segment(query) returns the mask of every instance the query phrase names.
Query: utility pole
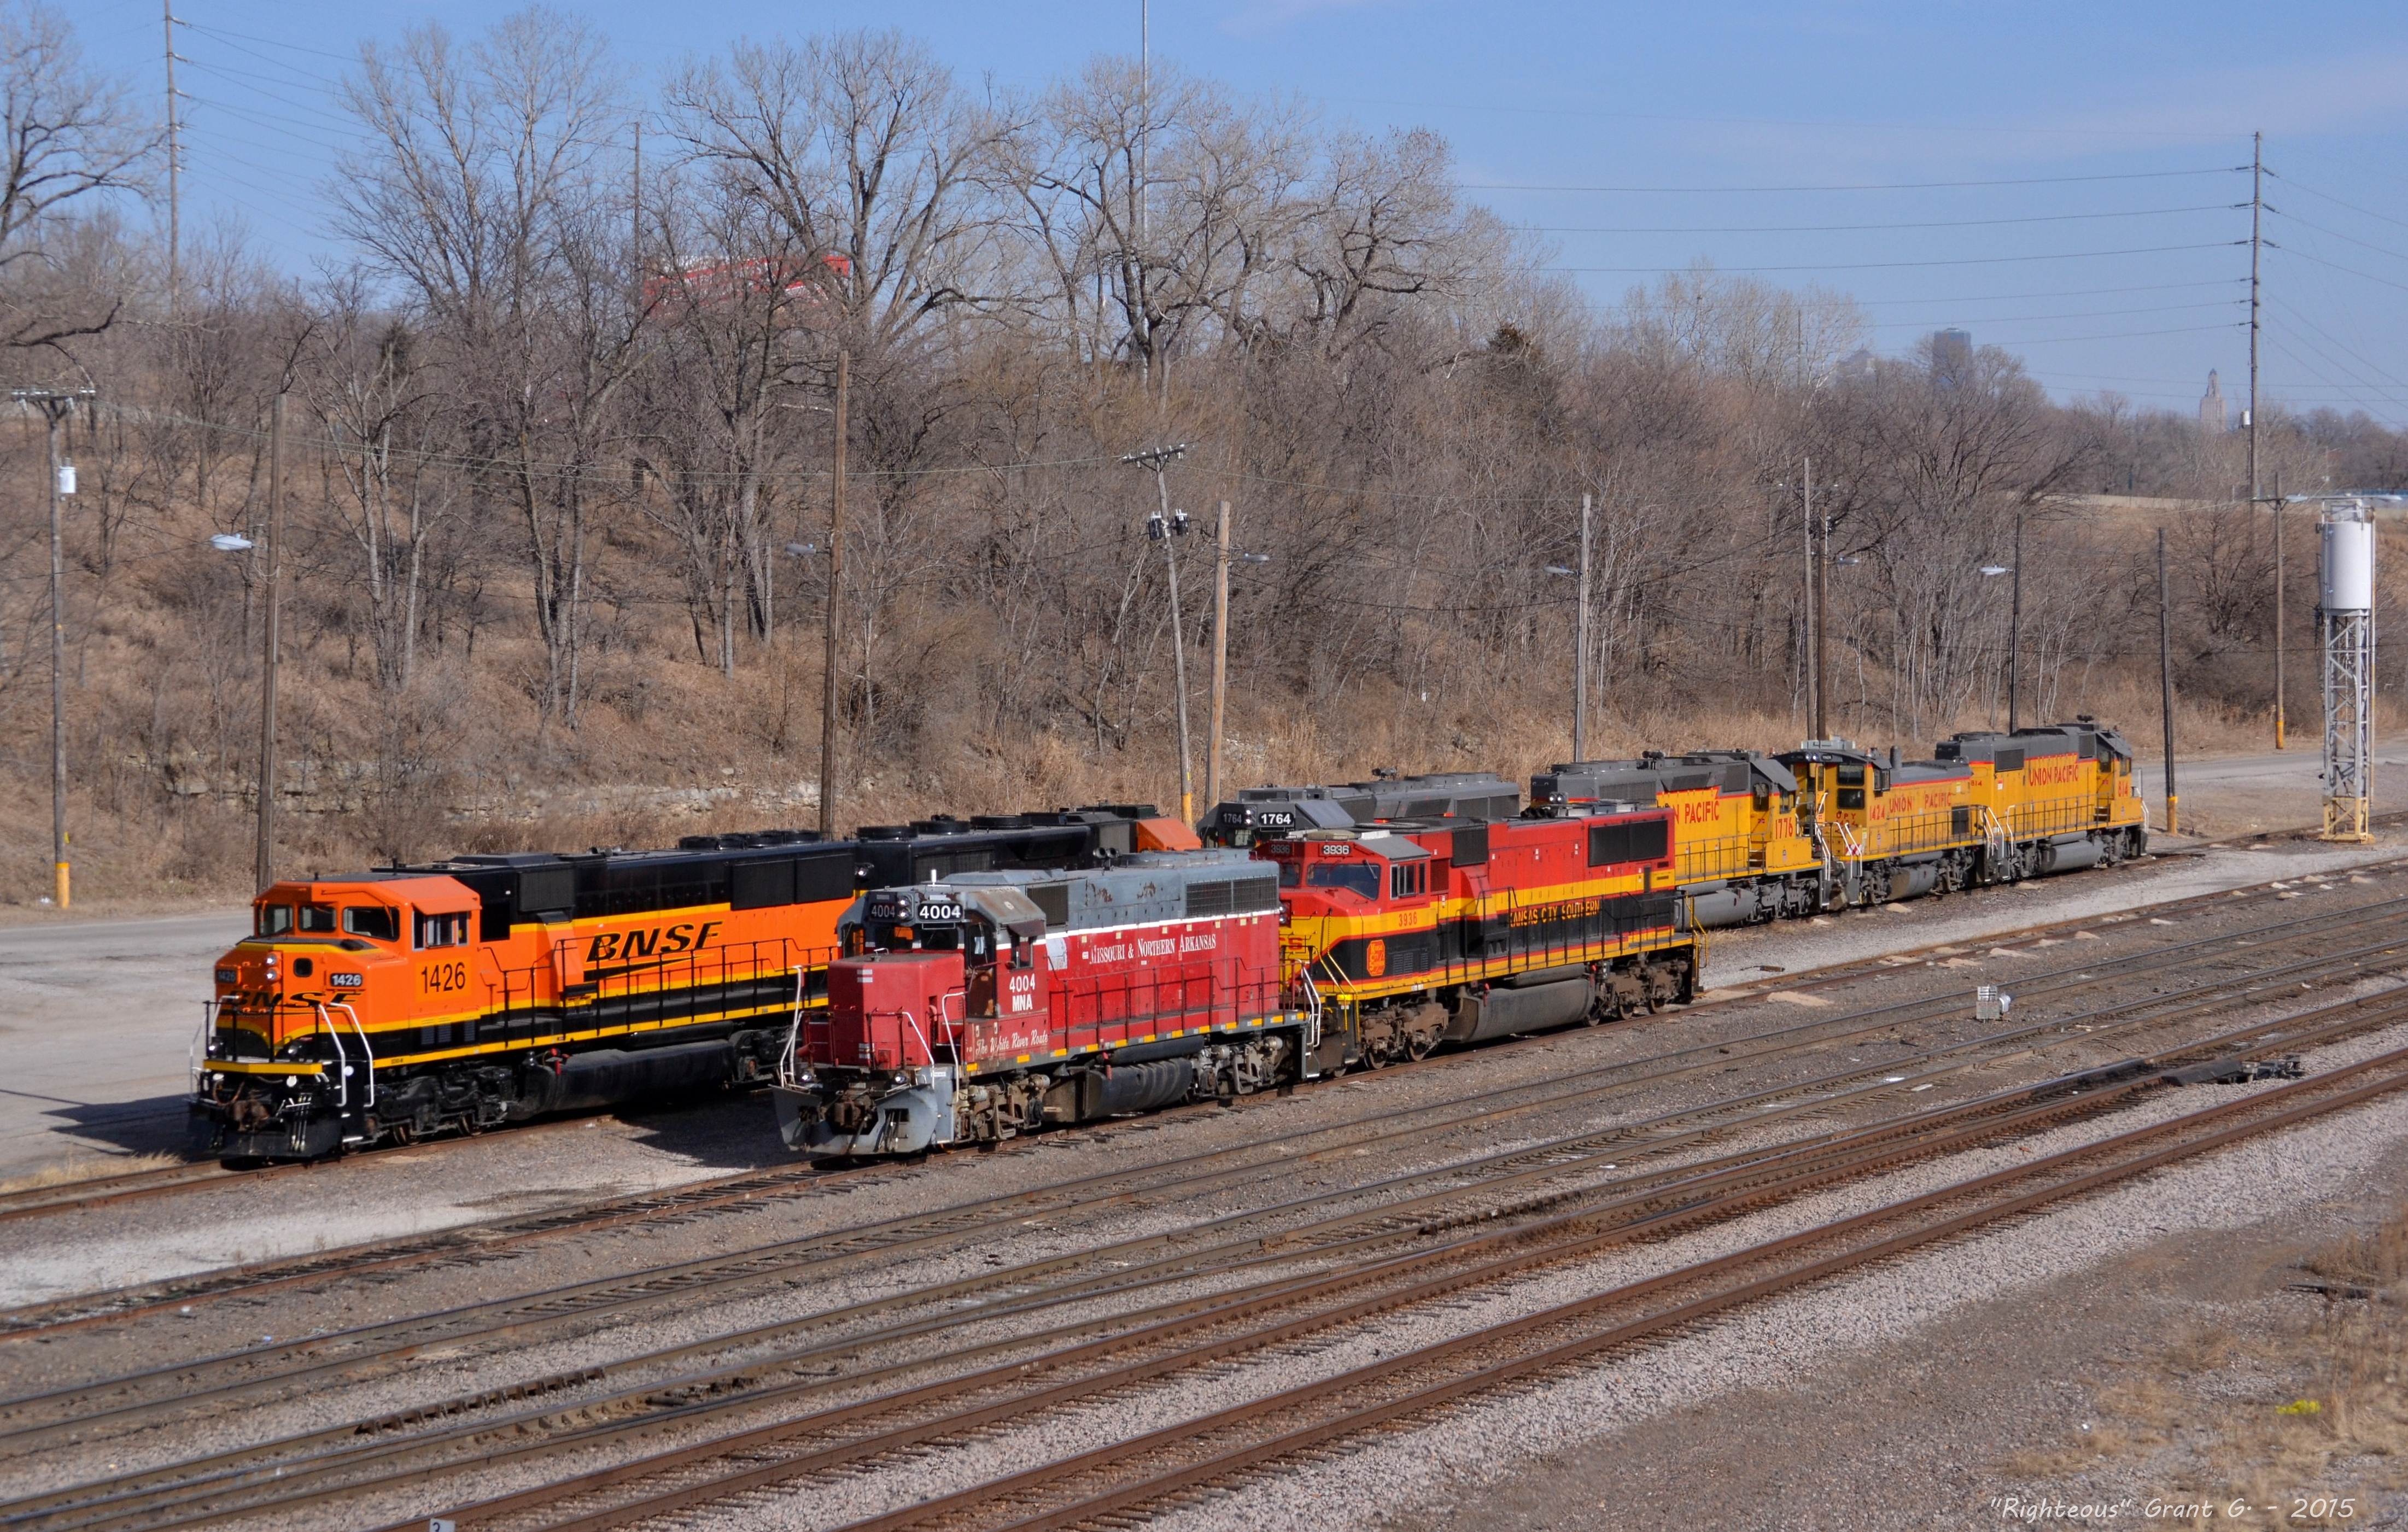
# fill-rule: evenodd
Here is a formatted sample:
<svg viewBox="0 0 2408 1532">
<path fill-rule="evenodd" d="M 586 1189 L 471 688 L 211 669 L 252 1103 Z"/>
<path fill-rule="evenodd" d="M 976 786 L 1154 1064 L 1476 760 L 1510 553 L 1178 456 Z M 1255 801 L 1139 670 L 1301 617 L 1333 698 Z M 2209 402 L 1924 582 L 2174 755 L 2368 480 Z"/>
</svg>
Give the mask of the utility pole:
<svg viewBox="0 0 2408 1532">
<path fill-rule="evenodd" d="M 1810 506 L 1801 520 L 1805 559 L 1803 569 L 1802 605 L 1804 627 L 1801 637 L 1800 665 L 1804 674 L 1809 735 L 1820 738 L 1819 680 L 1813 658 L 1818 615 L 1816 594 L 1816 544 Z"/>
<path fill-rule="evenodd" d="M 1829 739 L 1827 711 L 1828 675 L 1826 634 L 1828 627 L 1830 524 L 1827 515 L 1820 523 L 1820 543 L 1814 557 L 1815 619 L 1813 629 L 1814 702 L 1814 735 L 1817 739 Z M 1812 542 L 1814 524 L 1812 504 L 1811 457 L 1804 459 L 1804 500 Z"/>
<path fill-rule="evenodd" d="M 1176 567 L 1175 540 L 1188 529 L 1188 519 L 1183 511 L 1173 512 L 1168 503 L 1165 473 L 1168 464 L 1182 456 L 1187 447 L 1183 443 L 1125 455 L 1121 462 L 1149 469 L 1156 479 L 1159 510 L 1146 523 L 1149 539 L 1164 542 L 1168 580 L 1174 654 L 1174 677 L 1179 753 L 1179 783 L 1182 823 L 1194 824 L 1192 756 L 1188 703 L 1184 677 L 1183 620 Z"/>
<path fill-rule="evenodd" d="M 280 659 L 280 558 L 284 528 L 283 465 L 287 396 L 281 393 L 272 400 L 267 545 L 262 561 L 266 584 L 263 635 L 263 675 L 255 860 L 255 889 L 264 893 L 273 882 L 274 813 L 278 755 L 278 692 Z"/>
<path fill-rule="evenodd" d="M 2285 502 L 2280 467 L 2275 470 L 2272 502 L 2272 535 L 2275 557 L 2275 634 L 2274 719 L 2275 750 L 2286 750 L 2286 708 L 2285 677 L 2286 616 L 2286 602 Z"/>
<path fill-rule="evenodd" d="M 831 506 L 828 548 L 822 751 L 820 780 L 820 832 L 824 839 L 835 838 L 836 747 L 838 712 L 838 650 L 839 628 L 839 602 L 849 401 L 849 351 L 840 351 L 838 356 Z"/>
<path fill-rule="evenodd" d="M 64 719 L 64 686 L 63 497 L 75 493 L 74 469 L 62 462 L 62 428 L 79 404 L 87 404 L 94 397 L 93 389 L 68 391 L 22 387 L 11 393 L 17 403 L 40 408 L 48 421 L 47 452 L 51 648 L 51 752 L 54 902 L 61 910 L 69 908 L 71 886 L 65 799 L 67 787 Z"/>
<path fill-rule="evenodd" d="M 173 0 L 163 0 L 166 98 L 166 131 L 169 228 L 168 236 L 169 297 L 171 314 L 180 309 L 180 158 L 179 100 L 175 73 L 174 29 L 178 22 L 173 14 Z"/>
<path fill-rule="evenodd" d="M 2168 836 L 2178 834 L 2178 798 L 2176 779 L 2172 680 L 2171 660 L 2169 585 L 2164 528 L 2158 528 L 2157 537 L 2161 669 L 2161 703 L 2164 756 L 2165 829 Z"/>
<path fill-rule="evenodd" d="M 2245 424 L 2249 494 L 2254 504 L 2259 494 L 2258 411 L 2258 398 L 2260 301 L 2259 284 L 2262 209 L 2262 132 L 2253 133 L 2253 179 L 2250 280 L 2249 347 L 2249 393 Z"/>
<path fill-rule="evenodd" d="M 1230 558 L 1230 505 L 1226 499 L 1219 505 L 1214 606 L 1214 649 L 1205 798 L 1209 809 L 1221 803 L 1221 774 L 1225 720 L 1227 649 L 1228 583 Z"/>
<path fill-rule="evenodd" d="M 631 191 L 631 262 L 636 265 L 636 273 L 639 285 L 642 278 L 640 251 L 642 240 L 642 193 L 641 190 L 642 156 L 641 121 L 639 117 L 631 123 L 632 146 Z"/>
<path fill-rule="evenodd" d="M 1150 101 L 1150 0 L 1140 0 L 1140 69 L 1137 152 L 1137 175 L 1135 222 L 1137 239 L 1137 259 L 1134 265 L 1138 289 L 1135 307 L 1144 329 L 1143 381 L 1152 381 L 1150 375 L 1154 363 L 1154 335 L 1148 305 L 1146 264 L 1148 246 Z"/>
<path fill-rule="evenodd" d="M 1584 493 L 1581 521 L 1577 589 L 1575 692 L 1573 716 L 1572 760 L 1587 761 L 1586 736 L 1590 637 L 1590 599 L 1592 559 L 1592 494 Z"/>
<path fill-rule="evenodd" d="M 2013 734 L 2019 728 L 2020 594 L 2023 547 L 2024 510 L 2019 507 L 2016 516 L 2014 537 L 2014 568 L 2012 574 L 2008 733 Z"/>
</svg>

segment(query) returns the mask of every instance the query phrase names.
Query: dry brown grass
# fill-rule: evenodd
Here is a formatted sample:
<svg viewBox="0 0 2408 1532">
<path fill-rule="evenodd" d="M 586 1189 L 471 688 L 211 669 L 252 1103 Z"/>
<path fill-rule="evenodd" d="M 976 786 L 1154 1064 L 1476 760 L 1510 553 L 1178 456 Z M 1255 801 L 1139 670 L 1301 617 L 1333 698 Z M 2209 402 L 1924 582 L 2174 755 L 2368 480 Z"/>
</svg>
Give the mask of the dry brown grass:
<svg viewBox="0 0 2408 1532">
<path fill-rule="evenodd" d="M 1999 1467 L 2019 1482 L 2037 1484 L 2118 1483 L 2142 1496 L 2214 1507 L 2214 1516 L 2161 1516 L 2148 1525 L 2293 1527 L 2365 1525 L 2371 1512 L 2367 1494 L 2408 1487 L 2408 1215 L 2397 1214 L 2370 1233 L 2322 1246 L 2279 1276 L 2293 1283 L 2320 1282 L 2332 1291 L 2321 1303 L 2305 1295 L 2258 1327 L 2203 1321 L 2185 1328 L 2142 1367 L 2107 1381 L 2098 1391 L 2098 1419 L 2064 1441 L 2015 1455 Z M 2355 1496 L 2353 1513 L 2312 1502 Z M 2250 1508 L 2237 1519 L 2229 1512 L 2235 1503 Z"/>
<path fill-rule="evenodd" d="M 0 1196 L 52 1187 L 66 1186 L 117 1176 L 164 1168 L 186 1163 L 178 1156 L 163 1153 L 148 1153 L 113 1156 L 85 1157 L 64 1161 L 31 1173 L 0 1180 Z"/>
</svg>

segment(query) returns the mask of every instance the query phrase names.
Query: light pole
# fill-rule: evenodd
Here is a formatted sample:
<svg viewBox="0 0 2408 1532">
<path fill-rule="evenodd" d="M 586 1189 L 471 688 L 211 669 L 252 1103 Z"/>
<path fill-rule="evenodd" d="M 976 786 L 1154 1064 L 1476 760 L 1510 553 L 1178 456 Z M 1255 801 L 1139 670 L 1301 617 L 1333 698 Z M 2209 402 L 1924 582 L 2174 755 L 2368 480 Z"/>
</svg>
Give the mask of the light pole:
<svg viewBox="0 0 2408 1532">
<path fill-rule="evenodd" d="M 2014 564 L 2008 567 L 1993 564 L 1981 566 L 1978 572 L 1986 579 L 2004 574 L 2012 576 L 2011 631 L 2008 662 L 2009 701 L 2008 713 L 2008 733 L 2014 734 L 2019 726 L 2020 593 L 2024 512 L 2018 509 L 2014 537 Z"/>
<path fill-rule="evenodd" d="M 1173 511 L 1168 503 L 1166 466 L 1184 454 L 1186 444 L 1182 443 L 1125 455 L 1120 462 L 1150 469 L 1156 480 L 1159 508 L 1146 522 L 1147 537 L 1165 544 L 1174 644 L 1174 677 L 1179 752 L 1179 781 L 1182 823 L 1194 823 L 1192 761 L 1188 703 L 1184 679 L 1183 627 L 1175 553 L 1175 539 L 1186 533 L 1191 522 L 1184 511 Z"/>
<path fill-rule="evenodd" d="M 11 391 L 15 401 L 41 408 L 48 420 L 47 451 L 51 646 L 53 865 L 55 907 L 64 909 L 70 906 L 71 881 L 65 806 L 66 778 L 64 691 L 64 651 L 63 590 L 64 580 L 62 498 L 76 493 L 75 468 L 62 462 L 62 427 L 79 404 L 90 404 L 95 391 L 22 388 Z"/>
<path fill-rule="evenodd" d="M 263 893 L 275 881 L 272 868 L 278 732 L 278 690 L 280 663 L 280 555 L 284 534 L 283 443 L 287 395 L 279 394 L 272 401 L 270 429 L 270 477 L 263 563 L 265 590 L 262 646 L 262 704 L 254 868 L 255 889 Z M 239 534 L 216 534 L 209 538 L 210 547 L 222 552 L 244 552 L 260 545 Z"/>
</svg>

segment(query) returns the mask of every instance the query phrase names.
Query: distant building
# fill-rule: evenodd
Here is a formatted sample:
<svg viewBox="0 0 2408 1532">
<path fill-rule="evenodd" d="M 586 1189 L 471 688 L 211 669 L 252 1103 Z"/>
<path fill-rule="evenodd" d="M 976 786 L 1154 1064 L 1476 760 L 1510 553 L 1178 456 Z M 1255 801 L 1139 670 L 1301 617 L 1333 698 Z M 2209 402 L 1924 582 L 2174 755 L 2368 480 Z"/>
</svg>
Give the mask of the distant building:
<svg viewBox="0 0 2408 1532">
<path fill-rule="evenodd" d="M 1970 370 L 1973 349 L 1972 336 L 1963 329 L 1948 328 L 1934 332 L 1930 337 L 1932 365 L 1935 377 L 1953 380 Z"/>
<path fill-rule="evenodd" d="M 1875 376 L 1878 366 L 1878 358 L 1867 348 L 1859 347 L 1836 364 L 1835 374 L 1841 379 L 1856 380 L 1868 379 Z"/>
<path fill-rule="evenodd" d="M 2199 417 L 2202 429 L 2212 434 L 2222 434 L 2229 429 L 2227 408 L 2221 392 L 2217 370 L 2211 369 L 2207 381 L 2206 389 L 2199 407 Z"/>
</svg>

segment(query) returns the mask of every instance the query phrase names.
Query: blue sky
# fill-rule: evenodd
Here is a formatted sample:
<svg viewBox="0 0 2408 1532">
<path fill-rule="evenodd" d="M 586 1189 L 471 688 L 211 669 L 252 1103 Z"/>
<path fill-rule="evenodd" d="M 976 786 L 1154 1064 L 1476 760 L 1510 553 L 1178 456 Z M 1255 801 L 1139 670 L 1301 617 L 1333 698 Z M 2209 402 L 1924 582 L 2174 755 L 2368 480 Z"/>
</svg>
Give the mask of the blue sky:
<svg viewBox="0 0 2408 1532">
<path fill-rule="evenodd" d="M 1153 6 L 1155 54 L 1248 92 L 1294 93 L 1336 122 L 1431 126 L 1454 141 L 1467 193 L 1537 229 L 1598 302 L 1700 256 L 1786 284 L 1825 283 L 1867 304 L 1883 351 L 1950 323 L 2014 351 L 2062 397 L 2110 387 L 2144 405 L 2188 408 L 2213 365 L 2235 400 L 2246 386 L 2245 295 L 2249 133 L 2264 130 L 2269 179 L 2262 388 L 2269 400 L 2363 409 L 2393 424 L 2408 419 L 2408 7 L 1990 3 L 1560 7 L 1395 0 L 1234 0 Z M 365 36 L 391 36 L 422 20 L 472 34 L 513 7 L 479 0 L 357 7 L 270 0 L 177 0 L 188 119 L 187 229 L 235 218 L 262 250 L 298 270 L 335 251 L 322 228 L 322 190 L 347 127 L 329 93 Z M 900 0 L 873 8 L 609 2 L 580 7 L 642 77 L 737 37 L 886 23 L 927 38 L 968 82 L 1039 86 L 1097 51 L 1135 51 L 1137 3 L 1000 6 Z M 91 51 L 155 98 L 162 89 L 159 0 L 105 0 L 74 12 Z"/>
</svg>

